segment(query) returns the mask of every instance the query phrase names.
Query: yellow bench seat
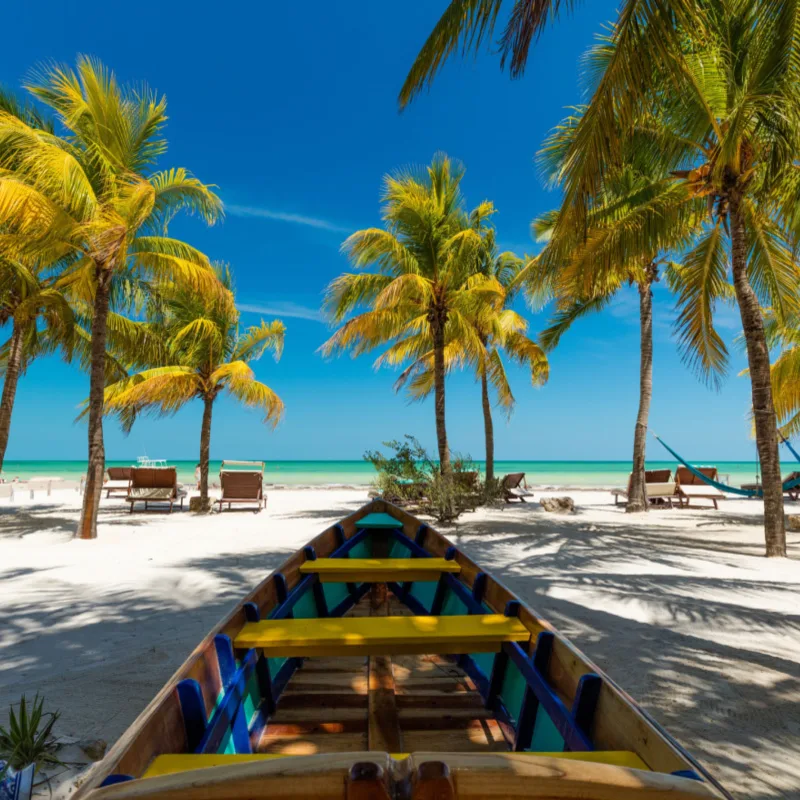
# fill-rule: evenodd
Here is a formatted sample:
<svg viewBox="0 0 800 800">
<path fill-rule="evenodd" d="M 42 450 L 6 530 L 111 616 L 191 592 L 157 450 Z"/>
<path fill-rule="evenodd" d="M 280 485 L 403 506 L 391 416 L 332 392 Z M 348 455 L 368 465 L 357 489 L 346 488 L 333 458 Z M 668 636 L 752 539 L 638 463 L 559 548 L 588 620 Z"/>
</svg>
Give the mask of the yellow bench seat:
<svg viewBox="0 0 800 800">
<path fill-rule="evenodd" d="M 166 754 L 155 757 L 142 777 L 148 778 L 219 766 L 290 757 L 279 754 Z M 514 754 L 559 758 L 604 764 L 648 771 L 648 767 L 636 753 L 629 751 L 591 751 L 589 752 L 522 753 Z M 394 760 L 405 760 L 410 754 L 406 753 L 390 754 Z"/>
<path fill-rule="evenodd" d="M 343 558 L 321 558 L 311 561 L 307 561 L 300 566 L 300 573 L 305 574 L 318 574 L 321 582 L 347 582 L 436 581 L 441 573 L 459 574 L 461 567 L 456 561 L 439 558 L 397 558 L 375 559 Z"/>
<path fill-rule="evenodd" d="M 267 620 L 245 624 L 235 639 L 234 647 L 244 649 L 257 648 L 272 657 L 293 657 L 423 654 L 464 654 L 499 651 L 503 642 L 527 642 L 532 634 L 516 617 L 491 615 L 364 617 Z"/>
</svg>

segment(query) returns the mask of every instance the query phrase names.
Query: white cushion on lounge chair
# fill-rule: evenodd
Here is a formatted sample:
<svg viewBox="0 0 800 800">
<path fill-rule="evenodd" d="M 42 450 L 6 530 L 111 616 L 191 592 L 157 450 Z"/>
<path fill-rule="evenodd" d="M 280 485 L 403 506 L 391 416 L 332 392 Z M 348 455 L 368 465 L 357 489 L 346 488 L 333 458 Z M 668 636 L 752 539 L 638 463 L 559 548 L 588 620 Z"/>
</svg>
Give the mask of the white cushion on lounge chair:
<svg viewBox="0 0 800 800">
<path fill-rule="evenodd" d="M 103 489 L 127 489 L 130 484 L 130 480 L 107 480 L 103 485 Z"/>
<path fill-rule="evenodd" d="M 646 483 L 646 493 L 648 498 L 661 498 L 672 497 L 675 493 L 676 483 L 672 482 L 667 482 L 663 483 Z"/>
<path fill-rule="evenodd" d="M 686 485 L 680 485 L 680 491 L 685 497 L 708 498 L 725 499 L 726 495 L 718 489 L 708 485 L 700 485 L 696 484 Z"/>
<path fill-rule="evenodd" d="M 512 489 L 507 489 L 507 494 L 516 496 L 517 497 L 534 497 L 534 492 L 530 490 L 519 487 Z"/>
<path fill-rule="evenodd" d="M 173 488 L 169 487 L 153 488 L 134 487 L 130 489 L 129 498 L 133 500 L 163 501 L 167 502 L 173 497 Z"/>
</svg>

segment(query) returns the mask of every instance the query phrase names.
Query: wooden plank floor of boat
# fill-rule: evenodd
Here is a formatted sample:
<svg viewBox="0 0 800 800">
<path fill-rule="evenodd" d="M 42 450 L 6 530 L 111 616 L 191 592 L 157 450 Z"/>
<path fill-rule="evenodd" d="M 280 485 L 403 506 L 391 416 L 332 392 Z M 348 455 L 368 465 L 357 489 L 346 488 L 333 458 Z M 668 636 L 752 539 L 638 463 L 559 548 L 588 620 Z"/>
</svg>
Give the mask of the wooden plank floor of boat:
<svg viewBox="0 0 800 800">
<path fill-rule="evenodd" d="M 259 742 L 258 752 L 293 755 L 371 750 L 399 753 L 418 751 L 487 752 L 508 750 L 508 746 L 500 726 L 485 708 L 480 695 L 470 678 L 453 661 L 437 655 L 408 655 L 393 657 L 323 657 L 306 659 L 302 668 L 296 671 L 280 698 L 277 708 Z M 410 610 L 379 585 L 349 612 L 346 616 L 389 615 L 411 615 Z"/>
</svg>

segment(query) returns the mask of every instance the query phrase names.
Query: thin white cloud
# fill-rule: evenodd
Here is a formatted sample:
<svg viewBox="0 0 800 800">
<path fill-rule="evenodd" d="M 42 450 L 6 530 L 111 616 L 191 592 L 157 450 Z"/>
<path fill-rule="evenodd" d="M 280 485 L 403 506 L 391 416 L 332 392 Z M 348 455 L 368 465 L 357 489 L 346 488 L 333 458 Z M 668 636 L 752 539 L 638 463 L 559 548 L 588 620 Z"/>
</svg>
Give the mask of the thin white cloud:
<svg viewBox="0 0 800 800">
<path fill-rule="evenodd" d="M 349 229 L 327 220 L 298 214 L 275 211 L 260 207 L 235 205 L 228 204 L 224 207 L 230 215 L 246 218 L 258 218 L 284 222 L 301 225 L 334 232 L 347 233 Z"/>
<path fill-rule="evenodd" d="M 290 301 L 277 301 L 262 305 L 260 304 L 237 303 L 237 307 L 240 311 L 270 316 L 305 319 L 324 323 L 325 319 L 320 309 L 304 306 L 301 304 Z"/>
</svg>

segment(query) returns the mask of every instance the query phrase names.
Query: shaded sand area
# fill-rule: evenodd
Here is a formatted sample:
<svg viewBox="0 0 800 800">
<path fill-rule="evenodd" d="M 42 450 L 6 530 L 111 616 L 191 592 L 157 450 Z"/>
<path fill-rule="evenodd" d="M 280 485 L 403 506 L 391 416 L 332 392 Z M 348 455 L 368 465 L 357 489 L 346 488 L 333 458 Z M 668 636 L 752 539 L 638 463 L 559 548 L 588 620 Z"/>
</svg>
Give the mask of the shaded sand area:
<svg viewBox="0 0 800 800">
<path fill-rule="evenodd" d="M 572 639 L 709 768 L 736 797 L 745 798 L 800 797 L 800 534 L 789 534 L 790 560 L 764 560 L 759 501 L 728 501 L 713 509 L 660 510 L 630 517 L 603 492 L 570 492 L 579 508 L 573 516 L 546 515 L 536 503 L 465 514 L 458 526 L 442 531 Z M 7 704 L 37 690 L 62 714 L 56 733 L 79 738 L 101 738 L 112 743 L 128 726 L 204 634 L 242 594 L 319 531 L 367 501 L 365 490 L 270 491 L 268 510 L 258 515 L 245 510 L 198 518 L 187 513 L 130 515 L 121 501 L 103 501 L 99 539 L 93 543 L 71 540 L 80 502 L 76 492 L 55 493 L 45 501 L 0 502 L 0 723 L 5 722 Z"/>
</svg>

